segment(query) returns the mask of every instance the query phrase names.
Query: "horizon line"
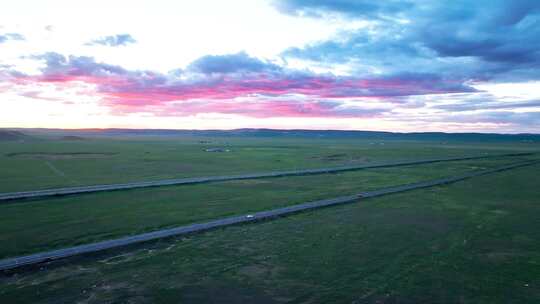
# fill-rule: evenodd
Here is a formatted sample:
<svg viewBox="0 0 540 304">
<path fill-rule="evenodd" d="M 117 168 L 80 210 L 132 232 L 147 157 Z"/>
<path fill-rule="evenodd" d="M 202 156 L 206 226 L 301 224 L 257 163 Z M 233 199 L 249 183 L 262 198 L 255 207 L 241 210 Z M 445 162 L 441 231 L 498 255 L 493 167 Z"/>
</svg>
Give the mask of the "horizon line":
<svg viewBox="0 0 540 304">
<path fill-rule="evenodd" d="M 442 134 L 470 134 L 493 135 L 504 135 L 508 136 L 519 135 L 531 135 L 540 136 L 540 133 L 509 133 L 487 132 L 457 132 L 435 131 L 413 131 L 409 132 L 377 130 L 365 130 L 357 129 L 353 130 L 349 129 L 310 129 L 294 128 L 290 129 L 272 128 L 258 128 L 252 127 L 228 129 L 188 129 L 150 128 L 125 128 L 121 127 L 99 128 L 58 128 L 36 127 L 0 127 L 0 130 L 51 130 L 74 131 L 106 131 L 110 130 L 143 131 L 151 130 L 154 131 L 187 131 L 196 132 L 215 131 L 228 132 L 248 130 L 255 130 L 262 131 L 260 130 L 273 131 L 297 131 L 320 132 L 360 132 L 379 133 L 402 134 L 431 134 L 435 133 Z"/>
</svg>

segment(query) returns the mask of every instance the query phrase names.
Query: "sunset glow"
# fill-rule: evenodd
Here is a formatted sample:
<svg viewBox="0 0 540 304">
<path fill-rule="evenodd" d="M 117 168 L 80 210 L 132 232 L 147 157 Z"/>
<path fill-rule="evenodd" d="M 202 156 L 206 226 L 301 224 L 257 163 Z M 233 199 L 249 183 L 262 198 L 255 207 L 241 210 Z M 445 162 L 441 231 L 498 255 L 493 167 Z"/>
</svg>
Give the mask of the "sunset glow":
<svg viewBox="0 0 540 304">
<path fill-rule="evenodd" d="M 540 132 L 540 3 L 533 1 L 477 1 L 471 6 L 459 2 L 426 4 L 419 1 L 362 5 L 363 1 L 344 1 L 334 2 L 291 0 L 263 1 L 197 1 L 197 5 L 170 1 L 115 1 L 114 6 L 104 1 L 75 5 L 70 1 L 49 1 L 46 5 L 39 1 L 23 0 L 4 8 L 0 13 L 0 94 L 3 108 L 0 112 L 0 127 L 105 128 L 110 127 L 194 129 L 229 129 L 246 127 L 410 131 L 467 131 L 513 133 Z"/>
</svg>

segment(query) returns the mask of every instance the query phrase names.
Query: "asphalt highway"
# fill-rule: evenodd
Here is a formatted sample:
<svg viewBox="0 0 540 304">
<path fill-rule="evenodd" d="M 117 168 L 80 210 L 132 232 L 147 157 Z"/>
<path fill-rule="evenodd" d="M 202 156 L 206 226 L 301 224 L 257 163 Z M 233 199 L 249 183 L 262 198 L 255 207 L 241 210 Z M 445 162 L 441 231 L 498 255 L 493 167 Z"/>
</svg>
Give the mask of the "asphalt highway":
<svg viewBox="0 0 540 304">
<path fill-rule="evenodd" d="M 426 159 L 409 161 L 356 165 L 327 168 L 308 169 L 302 170 L 280 171 L 269 172 L 238 175 L 199 177 L 171 179 L 151 181 L 146 181 L 117 184 L 98 185 L 62 188 L 40 190 L 19 192 L 0 193 L 0 203 L 10 201 L 35 198 L 70 195 L 95 192 L 125 190 L 129 189 L 175 185 L 195 184 L 247 179 L 255 179 L 279 177 L 322 174 L 376 168 L 394 167 L 442 162 L 479 159 L 503 157 L 520 156 L 532 155 L 534 153 L 509 153 L 511 154 L 487 155 L 461 157 Z"/>
<path fill-rule="evenodd" d="M 25 266 L 33 265 L 46 262 L 125 246 L 160 239 L 185 235 L 187 234 L 198 233 L 222 227 L 244 223 L 249 223 L 288 215 L 308 210 L 355 202 L 364 199 L 396 193 L 442 185 L 453 183 L 475 177 L 485 175 L 540 163 L 540 160 L 535 160 L 516 163 L 492 169 L 478 171 L 474 171 L 457 176 L 450 177 L 386 188 L 368 192 L 362 192 L 355 195 L 346 196 L 316 201 L 265 211 L 219 219 L 203 223 L 199 223 L 130 236 L 67 248 L 0 260 L 0 271 L 6 271 Z"/>
</svg>

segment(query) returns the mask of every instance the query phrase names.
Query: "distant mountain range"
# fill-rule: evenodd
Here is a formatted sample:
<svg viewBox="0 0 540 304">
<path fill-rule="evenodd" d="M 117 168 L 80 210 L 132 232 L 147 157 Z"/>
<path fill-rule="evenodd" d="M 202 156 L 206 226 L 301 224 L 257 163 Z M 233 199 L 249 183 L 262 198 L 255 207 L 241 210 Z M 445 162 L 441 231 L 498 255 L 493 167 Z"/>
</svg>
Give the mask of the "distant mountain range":
<svg viewBox="0 0 540 304">
<path fill-rule="evenodd" d="M 325 138 L 342 138 L 380 140 L 421 140 L 444 141 L 525 141 L 540 142 L 540 134 L 506 134 L 484 133 L 455 133 L 433 132 L 398 133 L 390 132 L 368 131 L 330 130 L 300 130 L 255 129 L 245 128 L 247 129 L 223 130 L 183 130 L 161 129 L 78 129 L 74 130 L 68 129 L 0 129 L 0 140 L 17 140 L 31 138 L 27 135 L 79 136 L 189 136 L 212 137 L 261 137 L 265 138 L 280 137 Z"/>
</svg>

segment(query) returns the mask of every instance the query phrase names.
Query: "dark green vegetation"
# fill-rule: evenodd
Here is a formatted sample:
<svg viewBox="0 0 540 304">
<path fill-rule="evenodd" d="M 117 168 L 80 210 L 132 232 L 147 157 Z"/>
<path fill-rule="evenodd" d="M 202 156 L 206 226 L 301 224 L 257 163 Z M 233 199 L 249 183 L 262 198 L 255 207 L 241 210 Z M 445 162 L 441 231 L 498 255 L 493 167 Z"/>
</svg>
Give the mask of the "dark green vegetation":
<svg viewBox="0 0 540 304">
<path fill-rule="evenodd" d="M 345 138 L 273 137 L 202 137 L 193 135 L 187 136 L 130 136 L 126 137 L 100 136 L 91 132 L 76 136 L 76 140 L 70 139 L 74 136 L 64 132 L 55 135 L 31 134 L 30 139 L 21 141 L 6 141 L 0 143 L 0 192 L 11 192 L 71 186 L 117 183 L 183 177 L 235 174 L 344 165 L 443 157 L 535 151 L 540 147 L 538 143 L 526 141 L 492 142 L 485 144 L 470 142 L 442 141 L 389 140 L 385 137 L 368 139 Z M 206 148 L 227 147 L 232 152 L 203 152 Z"/>
<path fill-rule="evenodd" d="M 470 171 L 497 167 L 532 157 L 503 157 L 498 159 L 462 161 L 380 169 L 373 169 L 333 174 L 222 182 L 209 184 L 174 186 L 99 193 L 0 204 L 0 212 L 4 218 L 0 223 L 0 258 L 20 255 L 61 248 L 134 234 L 230 216 L 276 208 L 316 200 L 368 191 L 386 187 L 456 175 Z"/>
<path fill-rule="evenodd" d="M 166 240 L 92 256 L 71 259 L 30 271 L 0 276 L 0 303 L 144 302 L 187 303 L 349 303 L 533 303 L 540 302 L 540 227 L 538 223 L 540 196 L 539 165 L 472 179 L 452 185 L 362 201 L 356 204 L 318 210 L 262 223 L 227 228 L 175 240 Z M 91 136 L 86 133 L 33 134 L 0 143 L 0 192 L 67 186 L 150 180 L 174 177 L 216 175 L 430 158 L 538 151 L 540 144 L 526 140 L 484 142 L 443 140 L 329 138 L 250 136 L 211 137 L 192 134 L 181 136 Z M 152 188 L 23 201 L 0 205 L 0 258 L 15 256 L 252 212 L 458 174 L 540 157 L 537 153 L 531 156 L 462 161 L 319 175 Z M 227 147 L 231 152 L 203 152 L 211 147 Z"/>
<path fill-rule="evenodd" d="M 148 302 L 212 303 L 227 299 L 231 302 L 258 303 L 536 303 L 540 300 L 540 229 L 538 220 L 540 182 L 536 177 L 539 165 L 477 178 L 449 186 L 417 191 L 370 200 L 355 204 L 319 210 L 264 223 L 227 228 L 175 241 L 164 241 L 146 248 L 107 256 L 96 260 L 91 257 L 48 269 L 5 277 L 0 282 L 3 286 L 0 296 L 8 301 L 50 303 L 84 301 L 95 303 L 128 301 L 133 303 Z"/>
</svg>

